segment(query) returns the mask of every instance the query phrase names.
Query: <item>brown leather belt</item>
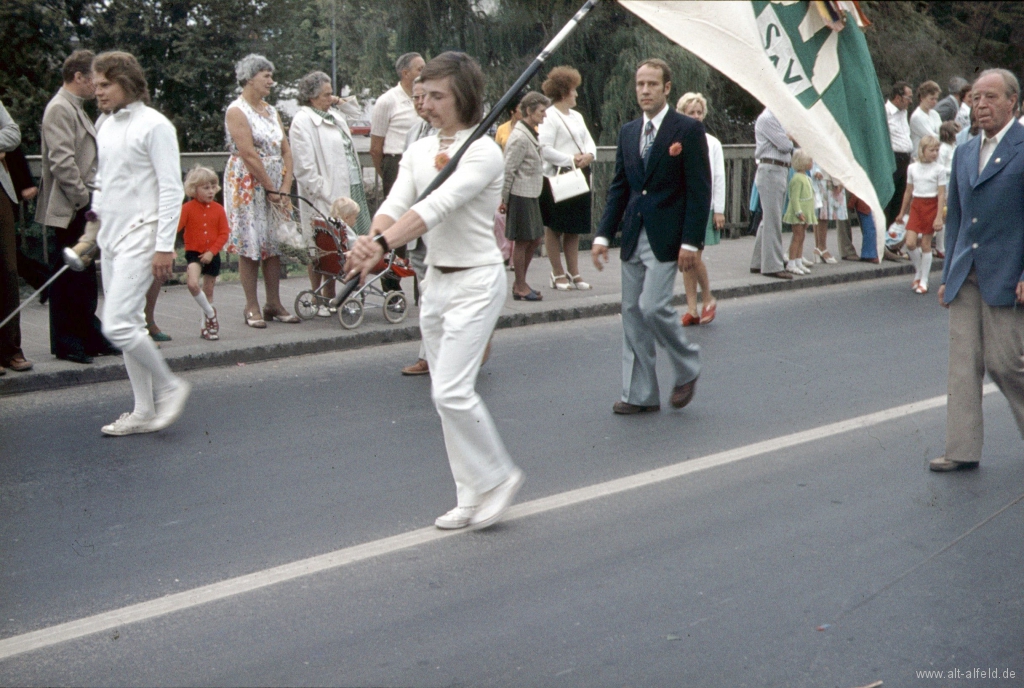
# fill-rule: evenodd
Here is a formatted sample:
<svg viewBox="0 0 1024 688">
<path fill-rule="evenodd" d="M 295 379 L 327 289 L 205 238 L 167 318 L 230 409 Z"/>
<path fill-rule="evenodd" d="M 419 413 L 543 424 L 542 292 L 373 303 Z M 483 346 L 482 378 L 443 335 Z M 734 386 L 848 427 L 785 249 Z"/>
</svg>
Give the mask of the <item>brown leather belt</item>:
<svg viewBox="0 0 1024 688">
<path fill-rule="evenodd" d="M 790 163 L 780 161 L 772 159 L 767 158 L 763 158 L 758 162 L 762 163 L 774 165 L 786 168 L 790 168 Z"/>
<path fill-rule="evenodd" d="M 469 267 L 458 267 L 438 266 L 434 266 L 437 270 L 444 274 L 448 274 L 469 269 Z"/>
</svg>

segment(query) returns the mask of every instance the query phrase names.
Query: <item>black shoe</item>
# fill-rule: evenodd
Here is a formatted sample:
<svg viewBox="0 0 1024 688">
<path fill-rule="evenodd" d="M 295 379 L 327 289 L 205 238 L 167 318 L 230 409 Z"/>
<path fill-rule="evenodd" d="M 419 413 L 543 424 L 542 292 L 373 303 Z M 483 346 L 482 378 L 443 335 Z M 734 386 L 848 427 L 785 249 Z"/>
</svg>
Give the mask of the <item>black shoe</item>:
<svg viewBox="0 0 1024 688">
<path fill-rule="evenodd" d="M 87 355 L 92 356 L 117 356 L 122 354 L 121 350 L 112 346 L 107 346 L 97 350 L 91 350 L 87 352 Z"/>
<path fill-rule="evenodd" d="M 63 355 L 55 356 L 59 359 L 82 364 L 93 364 L 93 358 L 85 353 L 76 352 Z"/>
</svg>

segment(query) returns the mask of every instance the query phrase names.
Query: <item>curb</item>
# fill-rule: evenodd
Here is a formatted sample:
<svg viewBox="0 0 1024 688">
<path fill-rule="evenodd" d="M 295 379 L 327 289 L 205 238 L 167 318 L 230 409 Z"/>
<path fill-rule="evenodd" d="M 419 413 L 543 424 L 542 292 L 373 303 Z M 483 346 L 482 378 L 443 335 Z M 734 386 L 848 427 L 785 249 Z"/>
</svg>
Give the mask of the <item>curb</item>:
<svg viewBox="0 0 1024 688">
<path fill-rule="evenodd" d="M 176 372 L 235 365 L 297 356 L 355 349 L 371 346 L 420 340 L 419 325 L 404 325 L 381 330 L 362 332 L 345 332 L 322 338 L 215 351 L 200 355 L 189 354 L 167 358 L 168 366 Z M 92 365 L 76 370 L 23 374 L 10 371 L 0 379 L 0 397 L 127 379 L 127 373 L 121 359 L 103 357 Z M 880 265 L 873 269 L 840 274 L 814 276 L 791 280 L 778 280 L 714 290 L 717 299 L 729 299 L 805 289 L 912 274 L 915 268 L 907 262 L 889 266 Z M 621 299 L 611 298 L 605 301 L 583 306 L 562 307 L 530 313 L 500 316 L 495 329 L 502 329 L 615 315 L 621 312 Z M 678 293 L 673 300 L 674 306 L 685 303 L 685 297 Z M 932 273 L 942 270 L 942 260 L 935 260 Z"/>
</svg>

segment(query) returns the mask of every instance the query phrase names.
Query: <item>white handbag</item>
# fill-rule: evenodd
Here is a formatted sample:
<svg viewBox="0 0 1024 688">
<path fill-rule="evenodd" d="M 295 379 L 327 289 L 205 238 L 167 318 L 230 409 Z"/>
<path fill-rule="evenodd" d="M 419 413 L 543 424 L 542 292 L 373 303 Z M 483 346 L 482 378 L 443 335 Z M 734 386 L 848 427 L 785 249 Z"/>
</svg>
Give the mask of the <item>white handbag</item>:
<svg viewBox="0 0 1024 688">
<path fill-rule="evenodd" d="M 574 166 L 564 171 L 560 170 L 553 176 L 548 178 L 554 202 L 559 203 L 563 201 L 586 193 L 590 191 L 589 185 L 586 176 L 582 170 Z M 582 149 L 576 140 L 561 114 L 554 108 L 550 109 L 555 111 L 577 149 L 582 153 Z"/>
<path fill-rule="evenodd" d="M 553 198 L 556 203 L 584 194 L 590 191 L 585 174 L 581 169 L 574 166 L 567 171 L 560 171 L 548 179 Z"/>
</svg>

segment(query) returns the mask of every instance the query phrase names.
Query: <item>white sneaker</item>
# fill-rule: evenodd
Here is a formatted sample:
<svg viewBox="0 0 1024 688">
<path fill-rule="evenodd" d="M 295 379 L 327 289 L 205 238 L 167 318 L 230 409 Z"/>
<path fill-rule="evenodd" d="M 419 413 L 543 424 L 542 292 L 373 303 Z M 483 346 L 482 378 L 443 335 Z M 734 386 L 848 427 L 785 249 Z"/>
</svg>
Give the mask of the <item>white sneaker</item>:
<svg viewBox="0 0 1024 688">
<path fill-rule="evenodd" d="M 474 529 L 483 529 L 495 524 L 507 510 L 525 479 L 523 472 L 516 467 L 507 479 L 483 495 L 480 503 L 471 517 L 470 524 Z"/>
<path fill-rule="evenodd" d="M 476 507 L 461 507 L 457 506 L 448 512 L 438 517 L 435 521 L 435 526 L 440 529 L 460 529 L 469 525 L 472 515 L 476 511 Z"/>
<path fill-rule="evenodd" d="M 183 379 L 179 379 L 176 387 L 155 401 L 156 415 L 152 422 L 153 430 L 161 430 L 167 428 L 176 421 L 181 414 L 190 393 L 191 385 Z"/>
<path fill-rule="evenodd" d="M 133 412 L 125 412 L 115 421 L 101 428 L 101 433 L 111 436 L 124 436 L 126 435 L 153 432 L 157 429 L 153 427 L 153 418 L 143 418 L 137 415 Z"/>
</svg>

